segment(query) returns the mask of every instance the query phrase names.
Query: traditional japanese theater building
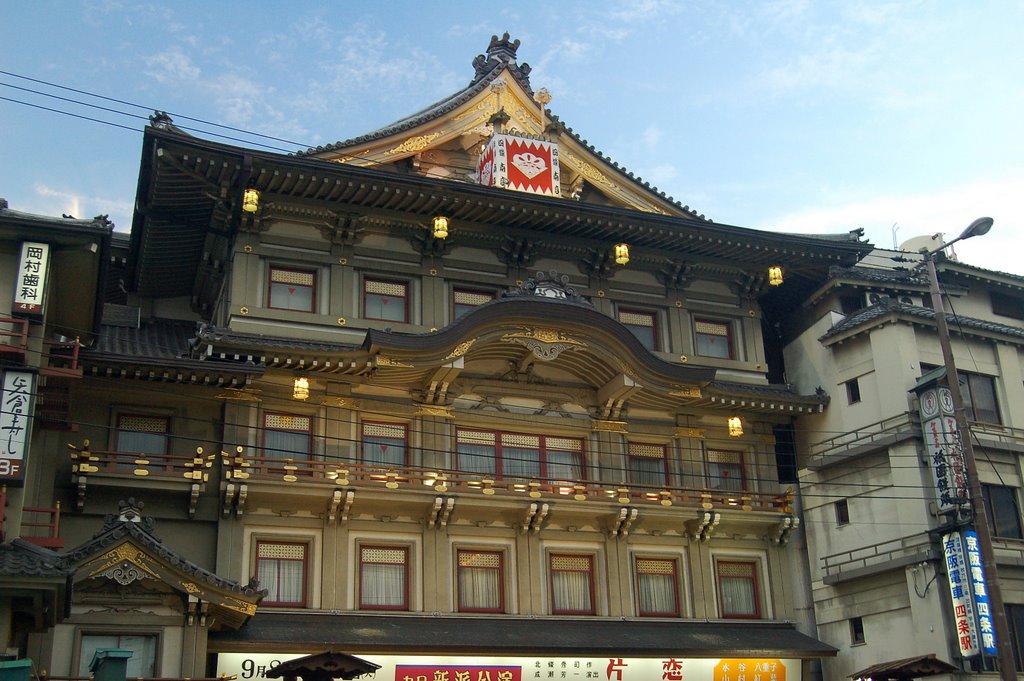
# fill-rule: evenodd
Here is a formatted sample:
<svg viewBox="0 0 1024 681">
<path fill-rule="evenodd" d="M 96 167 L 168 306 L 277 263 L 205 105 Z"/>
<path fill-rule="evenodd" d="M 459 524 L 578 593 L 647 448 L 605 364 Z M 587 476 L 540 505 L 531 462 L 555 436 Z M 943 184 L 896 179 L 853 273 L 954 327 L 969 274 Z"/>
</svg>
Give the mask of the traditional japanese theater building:
<svg viewBox="0 0 1024 681">
<path fill-rule="evenodd" d="M 508 35 L 492 39 L 467 88 L 394 124 L 357 138 L 290 156 L 230 146 L 189 136 L 160 114 L 145 131 L 131 240 L 115 237 L 107 252 L 102 321 L 76 358 L 82 376 L 69 385 L 64 415 L 38 427 L 23 479 L 26 506 L 59 508 L 63 548 L 45 559 L 74 575 L 72 604 L 64 621 L 29 636 L 24 652 L 53 674 L 80 674 L 97 646 L 132 649 L 130 676 L 262 676 L 275 662 L 332 648 L 381 664 L 379 678 L 560 679 L 802 679 L 836 650 L 816 639 L 802 544 L 796 540 L 794 418 L 828 409 L 828 394 L 796 392 L 784 383 L 779 323 L 826 280 L 831 267 L 852 265 L 871 248 L 855 233 L 826 237 L 783 235 L 715 223 L 646 184 L 601 154 L 545 109 L 551 95 L 534 89 Z"/>
</svg>

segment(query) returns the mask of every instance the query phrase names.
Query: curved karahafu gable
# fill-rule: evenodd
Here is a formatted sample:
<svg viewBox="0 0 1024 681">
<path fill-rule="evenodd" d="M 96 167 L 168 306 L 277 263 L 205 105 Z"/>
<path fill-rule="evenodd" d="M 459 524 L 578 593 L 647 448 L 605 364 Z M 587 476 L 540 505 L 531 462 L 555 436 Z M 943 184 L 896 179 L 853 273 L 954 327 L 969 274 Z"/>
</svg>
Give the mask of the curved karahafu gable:
<svg viewBox="0 0 1024 681">
<path fill-rule="evenodd" d="M 196 619 L 205 620 L 205 624 L 213 629 L 235 629 L 246 623 L 256 612 L 258 604 L 266 592 L 222 578 L 196 565 L 162 542 L 154 533 L 152 519 L 141 516 L 142 504 L 131 499 L 121 503 L 119 513 L 106 518 L 103 527 L 92 539 L 60 556 L 60 565 L 73 569 L 76 593 L 89 591 L 91 600 L 102 600 L 105 593 L 116 599 L 123 590 L 160 597 L 173 607 L 179 607 L 190 624 Z"/>
</svg>

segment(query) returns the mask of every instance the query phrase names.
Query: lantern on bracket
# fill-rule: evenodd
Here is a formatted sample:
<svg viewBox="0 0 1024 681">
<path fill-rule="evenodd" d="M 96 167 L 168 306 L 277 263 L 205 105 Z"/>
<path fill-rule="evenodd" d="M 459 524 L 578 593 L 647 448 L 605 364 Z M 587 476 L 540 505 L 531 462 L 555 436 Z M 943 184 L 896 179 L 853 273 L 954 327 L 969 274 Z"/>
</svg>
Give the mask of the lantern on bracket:
<svg viewBox="0 0 1024 681">
<path fill-rule="evenodd" d="M 293 399 L 300 400 L 305 400 L 309 398 L 310 392 L 308 378 L 299 376 L 294 379 L 293 388 Z"/>
<path fill-rule="evenodd" d="M 438 215 L 433 218 L 433 237 L 437 239 L 445 239 L 448 235 L 448 230 L 449 220 L 446 216 Z"/>
<path fill-rule="evenodd" d="M 630 257 L 628 244 L 624 243 L 619 243 L 614 246 L 614 255 L 615 263 L 623 266 L 629 263 Z"/>
<path fill-rule="evenodd" d="M 728 418 L 728 432 L 731 437 L 739 437 L 743 435 L 743 427 L 741 419 L 739 416 L 733 416 Z"/>
<path fill-rule="evenodd" d="M 779 265 L 773 265 L 768 268 L 768 283 L 772 286 L 778 286 L 782 284 L 784 280 L 783 275 L 783 268 Z"/>
<path fill-rule="evenodd" d="M 258 211 L 260 198 L 260 191 L 254 188 L 248 188 L 243 191 L 242 211 L 249 213 L 255 213 Z"/>
</svg>

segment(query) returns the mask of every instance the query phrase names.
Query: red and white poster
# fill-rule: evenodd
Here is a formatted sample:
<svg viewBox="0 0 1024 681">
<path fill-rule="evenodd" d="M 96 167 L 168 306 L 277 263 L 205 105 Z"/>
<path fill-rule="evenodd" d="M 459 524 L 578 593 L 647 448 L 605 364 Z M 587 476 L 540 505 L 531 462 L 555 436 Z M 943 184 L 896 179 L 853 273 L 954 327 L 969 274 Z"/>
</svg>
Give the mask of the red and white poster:
<svg viewBox="0 0 1024 681">
<path fill-rule="evenodd" d="M 561 196 L 558 147 L 555 143 L 503 134 L 496 134 L 489 141 L 478 161 L 478 182 L 485 186 L 496 186 L 517 191 L 553 196 Z"/>
</svg>

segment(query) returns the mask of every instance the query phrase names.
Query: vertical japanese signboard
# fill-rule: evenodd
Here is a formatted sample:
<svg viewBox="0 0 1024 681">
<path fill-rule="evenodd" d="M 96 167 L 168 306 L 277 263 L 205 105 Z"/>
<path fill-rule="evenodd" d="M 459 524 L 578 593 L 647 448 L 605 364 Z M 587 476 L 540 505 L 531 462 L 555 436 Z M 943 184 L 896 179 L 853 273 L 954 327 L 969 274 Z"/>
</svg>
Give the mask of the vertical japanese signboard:
<svg viewBox="0 0 1024 681">
<path fill-rule="evenodd" d="M 49 244 L 23 241 L 20 256 L 18 271 L 16 276 L 12 306 L 12 315 L 38 320 L 42 318 L 46 299 L 49 258 Z"/>
<path fill-rule="evenodd" d="M 953 608 L 956 636 L 961 653 L 965 657 L 979 654 L 978 637 L 971 587 L 963 545 L 960 534 L 955 532 L 943 536 L 942 541 Z"/>
<path fill-rule="evenodd" d="M 934 480 L 938 508 L 939 512 L 947 512 L 955 509 L 958 505 L 966 502 L 969 497 L 967 478 L 960 438 L 954 414 L 952 394 L 947 387 L 932 387 L 920 393 L 920 410 L 925 446 Z"/>
<path fill-rule="evenodd" d="M 0 404 L 0 484 L 20 484 L 24 479 L 25 462 L 31 431 L 32 400 L 35 386 L 35 374 L 31 372 L 9 370 L 4 373 L 2 394 Z"/>
<path fill-rule="evenodd" d="M 975 612 L 977 616 L 981 647 L 984 652 L 989 655 L 997 655 L 994 626 L 992 618 L 980 549 L 976 532 L 972 530 L 964 531 L 964 546 L 966 558 L 966 568 L 968 573 Z"/>
<path fill-rule="evenodd" d="M 485 186 L 495 186 L 518 191 L 553 196 L 561 195 L 558 145 L 554 143 L 504 134 L 495 134 L 489 141 L 478 161 L 478 183 Z"/>
</svg>

